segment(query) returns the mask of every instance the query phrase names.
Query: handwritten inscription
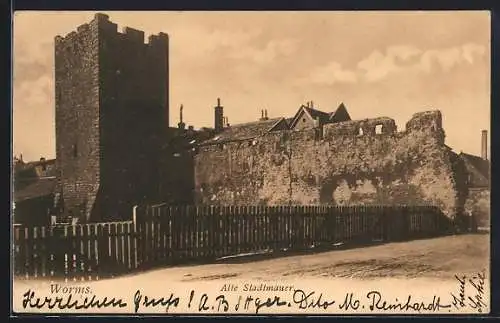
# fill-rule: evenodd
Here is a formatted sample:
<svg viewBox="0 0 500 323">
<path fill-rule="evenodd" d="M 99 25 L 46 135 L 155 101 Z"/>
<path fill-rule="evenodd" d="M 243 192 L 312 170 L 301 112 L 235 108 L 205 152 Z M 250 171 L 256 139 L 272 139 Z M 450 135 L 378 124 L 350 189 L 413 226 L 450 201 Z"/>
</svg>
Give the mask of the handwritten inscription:
<svg viewBox="0 0 500 323">
<path fill-rule="evenodd" d="M 134 296 L 134 312 L 137 313 L 141 307 L 146 307 L 144 308 L 161 306 L 164 307 L 167 314 L 171 306 L 176 307 L 179 305 L 180 299 L 181 298 L 177 297 L 172 293 L 167 297 L 154 298 L 143 295 L 140 290 L 137 290 Z"/>
<path fill-rule="evenodd" d="M 97 297 L 90 288 L 82 287 L 51 286 L 51 296 L 40 296 L 30 289 L 23 294 L 22 308 L 74 310 L 84 310 L 92 308 L 104 309 L 111 308 L 123 308 L 132 305 L 133 313 L 142 313 L 162 311 L 166 313 L 173 312 L 218 313 L 252 313 L 256 314 L 278 312 L 296 313 L 301 312 L 328 313 L 348 312 L 427 313 L 445 312 L 449 313 L 456 310 L 467 309 L 482 313 L 487 310 L 486 276 L 484 271 L 473 275 L 458 275 L 454 277 L 457 284 L 455 289 L 447 295 L 429 295 L 425 298 L 409 294 L 399 298 L 386 294 L 379 290 L 371 290 L 365 293 L 347 292 L 334 297 L 324 292 L 302 289 L 287 285 L 244 285 L 240 292 L 237 284 L 225 284 L 214 294 L 199 292 L 191 289 L 187 294 L 168 291 L 159 294 L 151 295 L 140 289 L 127 298 L 107 297 Z M 256 286 L 256 289 L 276 289 L 264 294 L 257 292 L 251 292 L 247 286 Z"/>
<path fill-rule="evenodd" d="M 317 308 L 321 308 L 326 310 L 331 305 L 335 304 L 335 300 L 326 300 L 322 299 L 324 294 L 320 294 L 316 297 L 314 291 L 307 293 L 300 289 L 294 291 L 293 298 L 293 302 L 298 305 L 298 309 Z"/>
<path fill-rule="evenodd" d="M 441 297 L 434 296 L 431 302 L 415 301 L 413 300 L 411 294 L 405 299 L 407 300 L 399 301 L 397 298 L 393 301 L 385 300 L 380 292 L 376 291 L 370 291 L 367 295 L 370 304 L 369 307 L 372 311 L 376 309 L 384 311 L 415 311 L 419 313 L 424 312 L 434 312 L 449 308 L 452 306 L 449 304 L 442 304 Z"/>
<path fill-rule="evenodd" d="M 96 295 L 88 296 L 81 299 L 77 299 L 71 294 L 67 294 L 63 296 L 46 297 L 36 297 L 35 292 L 29 289 L 23 296 L 23 308 L 53 309 L 55 308 L 63 310 L 64 309 L 72 309 L 79 310 L 93 308 L 126 307 L 127 303 L 120 298 L 111 298 L 105 297 L 101 299 L 97 298 Z"/>
<path fill-rule="evenodd" d="M 454 275 L 458 286 L 456 292 L 450 293 L 452 300 L 452 306 L 457 309 L 469 307 L 475 310 L 481 314 L 487 306 L 484 293 L 486 273 L 483 271 L 468 277 L 467 275 Z"/>
</svg>

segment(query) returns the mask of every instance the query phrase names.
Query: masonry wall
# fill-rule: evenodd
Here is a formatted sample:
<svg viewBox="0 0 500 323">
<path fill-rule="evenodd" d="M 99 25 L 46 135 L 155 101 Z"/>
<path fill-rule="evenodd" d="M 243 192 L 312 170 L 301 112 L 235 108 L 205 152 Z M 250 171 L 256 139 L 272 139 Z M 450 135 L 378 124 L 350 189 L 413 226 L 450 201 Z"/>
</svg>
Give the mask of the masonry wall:
<svg viewBox="0 0 500 323">
<path fill-rule="evenodd" d="M 156 200 L 159 188 L 161 148 L 168 125 L 168 38 L 166 34 L 152 36 L 145 44 L 144 32 L 127 27 L 121 32 L 117 32 L 117 24 L 107 21 L 100 25 L 100 41 L 99 46 L 100 74 L 101 138 L 102 145 L 101 164 L 102 168 L 101 177 L 102 194 L 100 202 L 104 211 L 103 217 L 107 220 L 131 219 L 133 205 Z"/>
<path fill-rule="evenodd" d="M 97 194 L 100 183 L 100 158 L 101 148 L 99 144 L 99 120 L 100 116 L 99 99 L 98 24 L 98 20 L 94 20 L 90 23 L 82 26 L 65 37 L 55 37 L 55 115 L 56 137 L 56 157 L 58 185 L 58 191 L 62 192 L 64 199 L 65 214 L 60 215 L 64 217 L 70 215 L 84 218 L 88 216 L 87 210 L 91 205 Z"/>
<path fill-rule="evenodd" d="M 441 125 L 441 115 L 438 110 L 417 114 L 407 123 L 405 132 L 397 132 L 393 119 L 384 118 L 328 124 L 321 129 L 275 132 L 250 142 L 234 142 L 223 145 L 202 147 L 195 159 L 195 182 L 198 204 L 327 204 L 336 205 L 359 204 L 437 204 L 447 216 L 454 217 L 463 205 L 464 200 L 461 179 L 455 175 L 451 159 L 453 155 L 444 144 L 444 132 Z M 381 125 L 382 133 L 377 135 L 374 128 Z M 359 128 L 363 128 L 363 135 L 359 137 Z"/>
<path fill-rule="evenodd" d="M 64 216 L 78 216 L 81 221 L 96 221 L 130 219 L 133 204 L 154 199 L 158 192 L 159 180 L 160 147 L 168 121 L 168 36 L 164 34 L 154 35 L 145 43 L 143 32 L 127 27 L 122 33 L 117 31 L 117 25 L 109 21 L 108 15 L 96 14 L 93 20 L 64 37 L 57 37 L 55 50 L 56 64 L 56 137 L 59 189 L 62 193 L 64 208 Z"/>
</svg>

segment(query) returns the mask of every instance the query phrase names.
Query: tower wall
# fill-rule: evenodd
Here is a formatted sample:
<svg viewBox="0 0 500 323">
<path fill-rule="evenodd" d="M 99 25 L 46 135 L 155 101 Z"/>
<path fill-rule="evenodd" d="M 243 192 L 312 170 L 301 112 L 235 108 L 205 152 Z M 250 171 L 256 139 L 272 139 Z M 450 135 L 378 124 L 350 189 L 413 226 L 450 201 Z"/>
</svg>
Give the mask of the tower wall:
<svg viewBox="0 0 500 323">
<path fill-rule="evenodd" d="M 99 70 L 98 52 L 99 48 L 98 31 L 98 20 L 94 20 L 90 23 L 81 26 L 75 31 L 64 37 L 55 37 L 55 114 L 56 138 L 56 158 L 58 173 L 58 190 L 63 194 L 64 212 L 60 217 L 73 216 L 84 218 L 88 216 L 88 209 L 96 197 L 100 183 L 100 158 L 101 154 L 100 137 Z"/>
<path fill-rule="evenodd" d="M 143 201 L 154 200 L 158 190 L 158 174 L 161 143 L 168 125 L 168 36 L 162 33 L 152 35 L 145 44 L 143 31 L 125 27 L 123 32 L 118 32 L 117 25 L 110 21 L 107 15 L 97 14 L 89 24 L 80 26 L 77 31 L 56 39 L 56 125 L 57 159 L 60 166 L 60 179 L 65 215 L 79 216 L 82 221 L 96 221 L 130 219 L 133 205 Z"/>
</svg>

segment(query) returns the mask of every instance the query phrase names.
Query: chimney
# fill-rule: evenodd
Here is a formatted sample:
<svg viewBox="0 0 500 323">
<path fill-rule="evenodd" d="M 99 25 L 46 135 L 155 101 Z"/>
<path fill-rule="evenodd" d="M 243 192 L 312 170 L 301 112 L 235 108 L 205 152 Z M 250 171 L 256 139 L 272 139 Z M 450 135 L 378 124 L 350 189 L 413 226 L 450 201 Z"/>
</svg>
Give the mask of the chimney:
<svg viewBox="0 0 500 323">
<path fill-rule="evenodd" d="M 261 109 L 261 116 L 260 121 L 263 121 L 268 120 L 267 111 L 267 109 L 263 109 L 262 111 Z"/>
<path fill-rule="evenodd" d="M 223 108 L 220 104 L 220 98 L 218 98 L 217 101 L 217 106 L 213 109 L 215 109 L 214 122 L 214 127 L 216 132 L 221 132 L 224 126 Z"/>
<path fill-rule="evenodd" d="M 180 108 L 180 122 L 178 124 L 178 128 L 181 129 L 185 129 L 185 123 L 183 121 L 183 106 L 181 103 Z"/>
<path fill-rule="evenodd" d="M 482 130 L 481 145 L 481 155 L 482 159 L 486 160 L 488 159 L 487 150 L 488 139 L 487 138 L 487 130 Z"/>
</svg>

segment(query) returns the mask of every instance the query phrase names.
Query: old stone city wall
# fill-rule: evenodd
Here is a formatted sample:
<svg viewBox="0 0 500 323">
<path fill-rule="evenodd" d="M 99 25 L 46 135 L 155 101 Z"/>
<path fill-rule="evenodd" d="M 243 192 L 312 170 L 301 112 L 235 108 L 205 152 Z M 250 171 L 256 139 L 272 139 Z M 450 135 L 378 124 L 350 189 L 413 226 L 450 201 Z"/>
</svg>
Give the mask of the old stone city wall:
<svg viewBox="0 0 500 323">
<path fill-rule="evenodd" d="M 253 140 L 223 143 L 201 147 L 195 158 L 195 184 L 196 200 L 198 204 L 231 205 L 326 204 L 335 205 L 376 204 L 380 205 L 407 204 L 430 204 L 439 206 L 445 215 L 453 218 L 463 207 L 465 193 L 454 169 L 451 150 L 444 145 L 444 133 L 441 122 L 442 118 L 440 111 L 430 111 L 415 114 L 407 124 L 405 132 L 397 132 L 394 119 L 382 118 L 328 124 L 320 128 L 301 131 L 286 131 L 272 132 Z"/>
</svg>

